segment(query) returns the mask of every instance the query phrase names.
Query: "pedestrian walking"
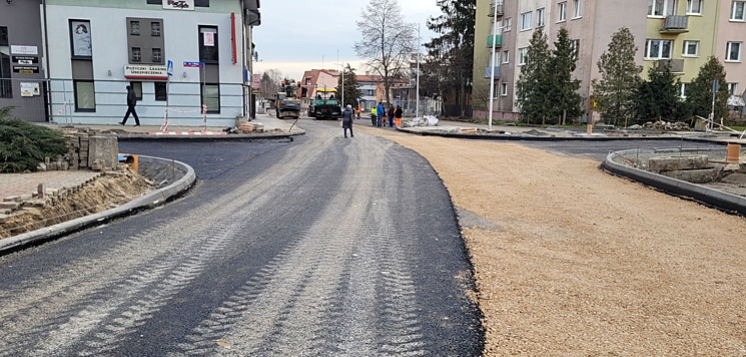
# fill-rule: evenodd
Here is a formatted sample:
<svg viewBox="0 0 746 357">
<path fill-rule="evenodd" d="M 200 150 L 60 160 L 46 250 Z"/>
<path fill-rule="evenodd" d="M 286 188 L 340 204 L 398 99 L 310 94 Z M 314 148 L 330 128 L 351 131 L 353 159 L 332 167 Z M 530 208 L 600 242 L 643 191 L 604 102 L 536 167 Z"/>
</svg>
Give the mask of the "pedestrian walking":
<svg viewBox="0 0 746 357">
<path fill-rule="evenodd" d="M 374 108 L 371 108 L 371 122 L 372 126 L 376 126 L 377 119 L 377 115 L 376 111 L 377 111 L 376 107 L 372 107 Z"/>
<path fill-rule="evenodd" d="M 125 125 L 131 113 L 134 118 L 136 123 L 135 126 L 140 126 L 139 118 L 135 110 L 135 108 L 137 101 L 137 96 L 134 90 L 130 86 L 126 86 L 127 94 L 127 103 L 128 109 L 126 113 L 122 122 L 118 124 Z"/>
<path fill-rule="evenodd" d="M 393 105 L 390 105 L 388 113 L 389 125 L 390 127 L 394 127 L 394 121 L 395 113 L 395 109 Z"/>
<path fill-rule="evenodd" d="M 403 113 L 401 106 L 399 105 L 396 110 L 395 113 L 395 124 L 397 127 L 401 127 L 401 121 Z"/>
<path fill-rule="evenodd" d="M 386 112 L 382 102 L 379 102 L 379 103 L 376 109 L 377 117 L 377 127 L 382 127 L 383 125 L 383 119 L 386 114 Z"/>
<path fill-rule="evenodd" d="M 347 130 L 349 129 L 351 137 L 354 137 L 353 128 L 353 123 L 354 113 L 351 105 L 347 105 L 347 106 L 343 112 L 342 116 L 343 114 L 342 126 L 344 130 L 344 137 L 347 138 Z"/>
</svg>

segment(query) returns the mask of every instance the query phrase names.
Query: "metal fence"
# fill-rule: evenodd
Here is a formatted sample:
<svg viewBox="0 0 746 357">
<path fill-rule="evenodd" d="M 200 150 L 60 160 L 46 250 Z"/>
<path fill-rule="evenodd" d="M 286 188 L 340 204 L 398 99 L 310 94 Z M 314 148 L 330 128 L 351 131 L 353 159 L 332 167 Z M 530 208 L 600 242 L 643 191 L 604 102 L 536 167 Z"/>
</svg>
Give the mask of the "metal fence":
<svg viewBox="0 0 746 357">
<path fill-rule="evenodd" d="M 168 111 L 169 121 L 172 125 L 200 126 L 204 124 L 203 103 L 208 105 L 207 121 L 209 126 L 229 126 L 235 124 L 236 117 L 245 117 L 249 106 L 248 88 L 240 83 L 223 83 L 204 86 L 199 82 L 171 81 L 166 88 L 165 82 L 114 80 L 101 80 L 76 82 L 70 79 L 43 79 L 31 80 L 12 79 L 0 81 L 0 107 L 14 106 L 13 116 L 29 122 L 54 122 L 68 124 L 113 124 L 121 121 L 126 111 L 127 85 L 133 86 L 138 94 L 137 113 L 143 125 L 162 125 Z"/>
<path fill-rule="evenodd" d="M 49 83 L 47 79 L 0 79 L 0 108 L 11 106 L 15 108 L 11 111 L 11 117 L 18 118 L 31 122 L 47 122 L 49 117 L 48 94 Z"/>
</svg>

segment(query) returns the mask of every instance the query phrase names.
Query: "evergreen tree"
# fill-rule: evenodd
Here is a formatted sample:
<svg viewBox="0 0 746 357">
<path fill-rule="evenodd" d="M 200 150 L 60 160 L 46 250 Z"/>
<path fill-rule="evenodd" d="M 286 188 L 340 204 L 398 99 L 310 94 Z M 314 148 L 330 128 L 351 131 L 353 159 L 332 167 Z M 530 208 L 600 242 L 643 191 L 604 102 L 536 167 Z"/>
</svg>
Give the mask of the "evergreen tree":
<svg viewBox="0 0 746 357">
<path fill-rule="evenodd" d="M 594 93 L 604 121 L 613 124 L 623 123 L 625 117 L 633 114 L 635 90 L 640 86 L 641 79 L 640 74 L 644 68 L 636 64 L 635 57 L 638 49 L 635 45 L 635 37 L 628 28 L 624 27 L 613 34 L 607 50 L 601 56 L 597 64 L 601 77 L 601 81 L 593 80 Z"/>
<path fill-rule="evenodd" d="M 583 114 L 581 107 L 582 99 L 578 92 L 580 87 L 581 81 L 572 78 L 572 72 L 576 69 L 577 55 L 577 51 L 572 41 L 569 37 L 569 31 L 564 27 L 559 30 L 557 41 L 554 44 L 554 49 L 551 57 L 549 61 L 549 70 L 550 90 L 548 91 L 550 98 L 549 102 L 554 111 L 552 120 L 547 120 L 548 123 L 554 123 L 555 118 L 559 123 L 565 118 L 576 118 Z"/>
<path fill-rule="evenodd" d="M 727 87 L 725 70 L 719 60 L 712 55 L 705 64 L 701 67 L 698 75 L 688 87 L 686 92 L 687 102 L 693 114 L 706 118 L 708 118 L 712 111 L 712 99 L 713 95 L 712 90 L 714 80 L 719 80 L 719 88 L 716 95 L 715 110 L 715 121 L 728 116 L 727 102 L 730 95 Z"/>
<path fill-rule="evenodd" d="M 427 27 L 439 35 L 425 45 L 428 50 L 428 62 L 433 62 L 424 67 L 431 70 L 438 69 L 437 77 L 441 78 L 441 92 L 455 90 L 458 101 L 461 116 L 464 116 L 467 102 L 467 95 L 472 92 L 473 68 L 476 13 L 476 0 L 438 0 L 437 4 L 443 15 L 428 19 Z"/>
<path fill-rule="evenodd" d="M 680 100 L 679 91 L 681 84 L 680 80 L 671 73 L 670 64 L 660 68 L 651 68 L 648 75 L 649 79 L 641 82 L 634 96 L 635 108 L 635 114 L 639 122 L 663 120 L 670 121 L 685 119 L 688 115 L 686 108 L 686 104 Z"/>
<path fill-rule="evenodd" d="M 533 33 L 527 52 L 527 57 L 525 63 L 521 68 L 521 72 L 516 86 L 517 96 L 517 101 L 520 106 L 522 119 L 529 123 L 538 123 L 542 122 L 546 119 L 552 119 L 553 112 L 551 103 L 549 102 L 550 76 L 548 72 L 551 59 L 551 53 L 549 49 L 547 36 L 543 31 L 541 26 Z"/>
<path fill-rule="evenodd" d="M 350 104 L 355 111 L 358 105 L 357 99 L 362 97 L 362 96 L 356 76 L 355 70 L 348 63 L 344 69 L 344 88 L 342 88 L 342 76 L 339 77 L 338 81 L 338 85 L 336 89 L 340 99 L 340 101 L 344 90 L 344 103 L 342 103 L 343 108 Z"/>
</svg>

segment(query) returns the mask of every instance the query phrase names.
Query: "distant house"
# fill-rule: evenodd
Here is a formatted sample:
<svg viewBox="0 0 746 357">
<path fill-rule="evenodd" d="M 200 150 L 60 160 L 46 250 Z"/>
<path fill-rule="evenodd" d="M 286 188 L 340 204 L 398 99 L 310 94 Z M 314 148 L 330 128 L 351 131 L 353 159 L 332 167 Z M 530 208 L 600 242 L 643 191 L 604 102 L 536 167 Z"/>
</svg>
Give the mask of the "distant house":
<svg viewBox="0 0 746 357">
<path fill-rule="evenodd" d="M 338 85 L 338 81 L 340 76 L 340 72 L 335 70 L 319 69 L 314 69 L 304 72 L 303 76 L 300 81 L 300 85 L 299 96 L 301 100 L 302 109 L 307 109 L 310 102 L 316 95 L 316 90 L 319 88 L 336 88 Z"/>
<path fill-rule="evenodd" d="M 386 102 L 385 88 L 382 76 L 365 74 L 367 75 L 358 75 L 357 78 L 358 84 L 362 94 L 361 103 L 362 110 L 369 110 L 374 107 L 380 102 Z M 409 83 L 403 79 L 394 80 L 390 89 L 391 94 L 390 97 L 394 105 L 399 105 L 401 99 L 397 99 L 396 94 L 397 88 L 405 86 Z"/>
</svg>

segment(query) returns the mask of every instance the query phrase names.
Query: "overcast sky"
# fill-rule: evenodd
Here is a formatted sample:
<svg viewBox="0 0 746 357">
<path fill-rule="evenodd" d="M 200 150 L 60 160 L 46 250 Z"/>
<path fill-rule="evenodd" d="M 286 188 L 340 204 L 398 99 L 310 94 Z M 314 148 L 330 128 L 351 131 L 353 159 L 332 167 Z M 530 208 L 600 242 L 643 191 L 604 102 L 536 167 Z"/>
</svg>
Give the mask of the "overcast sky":
<svg viewBox="0 0 746 357">
<path fill-rule="evenodd" d="M 349 63 L 361 70 L 361 60 L 357 56 L 353 47 L 355 42 L 361 40 L 361 35 L 357 29 L 356 23 L 361 17 L 362 10 L 370 0 L 263 0 L 261 4 L 262 25 L 254 29 L 254 40 L 259 54 L 260 62 L 255 63 L 255 73 L 261 73 L 265 70 L 275 68 L 295 80 L 300 80 L 305 70 L 322 68 L 322 56 L 325 57 L 325 68 L 336 69 L 338 49 L 341 63 Z M 440 15 L 440 11 L 436 4 L 436 0 L 398 0 L 406 22 L 421 23 L 423 43 L 428 42 L 433 35 L 426 27 L 428 17 Z"/>
</svg>

